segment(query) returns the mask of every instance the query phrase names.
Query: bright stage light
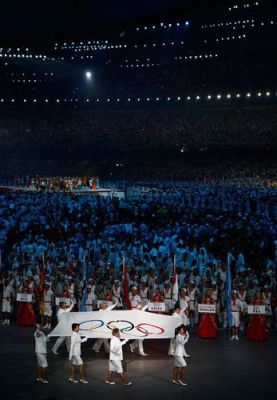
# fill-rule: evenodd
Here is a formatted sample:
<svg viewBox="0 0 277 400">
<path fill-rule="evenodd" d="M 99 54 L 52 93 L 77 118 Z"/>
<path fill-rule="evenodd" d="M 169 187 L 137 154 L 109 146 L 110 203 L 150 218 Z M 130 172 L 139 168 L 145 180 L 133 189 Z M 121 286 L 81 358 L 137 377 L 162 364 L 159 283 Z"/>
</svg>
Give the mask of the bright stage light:
<svg viewBox="0 0 277 400">
<path fill-rule="evenodd" d="M 90 71 L 86 71 L 85 74 L 87 80 L 90 80 L 92 77 L 92 73 Z"/>
</svg>

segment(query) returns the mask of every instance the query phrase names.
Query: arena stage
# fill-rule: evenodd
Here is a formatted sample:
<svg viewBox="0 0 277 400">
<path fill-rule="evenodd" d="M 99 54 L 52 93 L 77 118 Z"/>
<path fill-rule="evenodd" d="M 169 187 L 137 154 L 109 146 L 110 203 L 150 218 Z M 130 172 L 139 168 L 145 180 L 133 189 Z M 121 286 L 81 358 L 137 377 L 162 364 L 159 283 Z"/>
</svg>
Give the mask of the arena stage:
<svg viewBox="0 0 277 400">
<path fill-rule="evenodd" d="M 108 365 L 108 357 L 103 351 L 96 353 L 92 351 L 93 339 L 82 345 L 82 356 L 85 368 L 85 375 L 89 383 L 85 385 L 68 383 L 70 365 L 65 347 L 60 347 L 60 354 L 56 356 L 52 354 L 51 349 L 54 342 L 53 337 L 48 345 L 48 385 L 36 381 L 36 359 L 34 351 L 34 328 L 24 328 L 13 325 L 0 326 L 0 348 L 1 362 L 0 366 L 1 388 L 2 398 L 22 400 L 91 400 L 95 399 L 104 400 L 138 399 L 143 400 L 182 400 L 186 399 L 195 400 L 205 399 L 220 400 L 250 400 L 272 398 L 276 390 L 277 331 L 271 333 L 269 341 L 265 343 L 257 343 L 249 342 L 243 337 L 237 342 L 230 342 L 225 331 L 221 329 L 219 338 L 215 340 L 204 340 L 197 337 L 194 331 L 185 349 L 191 357 L 186 359 L 187 363 L 187 386 L 183 387 L 172 384 L 172 378 L 173 358 L 167 355 L 169 340 L 145 340 L 144 347 L 148 357 L 141 357 L 130 352 L 129 341 L 124 347 L 124 358 L 127 362 L 126 377 L 134 383 L 131 387 L 123 386 L 115 375 L 115 385 L 106 385 L 105 381 Z"/>
<path fill-rule="evenodd" d="M 104 197 L 116 197 L 120 199 L 125 199 L 125 190 L 119 189 L 99 188 L 93 189 L 87 188 L 70 190 L 66 190 L 48 191 L 43 189 L 39 190 L 33 187 L 8 186 L 0 185 L 0 191 L 10 192 L 35 193 L 62 193 L 74 195 L 78 196 L 97 195 Z"/>
</svg>

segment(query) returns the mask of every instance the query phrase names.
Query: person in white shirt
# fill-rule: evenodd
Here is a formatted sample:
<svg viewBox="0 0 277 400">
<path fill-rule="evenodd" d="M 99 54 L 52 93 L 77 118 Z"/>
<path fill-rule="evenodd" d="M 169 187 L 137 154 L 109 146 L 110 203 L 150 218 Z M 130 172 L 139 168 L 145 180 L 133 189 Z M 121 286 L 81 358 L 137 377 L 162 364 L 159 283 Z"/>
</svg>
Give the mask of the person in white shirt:
<svg viewBox="0 0 277 400">
<path fill-rule="evenodd" d="M 12 284 L 12 280 L 10 283 L 8 279 L 5 279 L 3 283 L 3 288 L 2 307 L 2 311 L 4 319 L 5 320 L 1 323 L 4 324 L 10 324 L 10 320 L 12 311 L 12 300 L 14 296 L 14 292 Z"/>
<path fill-rule="evenodd" d="M 186 308 L 181 310 L 178 304 L 176 304 L 173 312 L 172 317 L 174 317 L 176 321 L 175 325 L 176 329 L 180 326 L 183 325 L 183 316 L 182 316 L 186 309 Z M 168 355 L 173 356 L 174 356 L 175 352 L 176 342 L 175 343 L 175 338 L 171 338 L 169 347 L 168 351 Z M 190 357 L 185 350 L 184 355 L 186 358 Z"/>
<path fill-rule="evenodd" d="M 71 372 L 70 376 L 69 381 L 73 383 L 78 383 L 78 382 L 75 378 L 75 372 L 76 368 L 79 368 L 80 376 L 80 383 L 86 384 L 89 382 L 85 379 L 84 375 L 83 366 L 83 362 L 81 356 L 81 343 L 87 341 L 87 336 L 82 339 L 79 333 L 80 328 L 79 324 L 75 323 L 72 324 L 72 329 L 73 333 L 71 337 L 71 340 L 69 356 L 69 361 L 71 361 Z"/>
<path fill-rule="evenodd" d="M 66 342 L 66 346 L 69 353 L 70 349 L 70 338 L 64 337 L 59 337 L 56 341 L 52 349 L 52 352 L 56 355 L 58 354 L 58 350 L 61 345 L 65 340 Z M 70 312 L 73 308 L 75 303 L 71 302 L 71 306 L 67 307 L 65 302 L 61 302 L 60 305 L 60 307 L 57 313 L 57 318 L 59 323 L 60 322 L 62 314 L 65 312 Z"/>
<path fill-rule="evenodd" d="M 54 293 L 51 288 L 50 286 L 50 282 L 45 282 L 45 288 L 43 294 L 43 316 L 45 317 L 46 325 L 42 328 L 45 329 L 51 329 L 51 319 L 52 315 L 53 299 Z"/>
<path fill-rule="evenodd" d="M 97 339 L 94 344 L 92 348 L 96 353 L 100 352 L 100 347 L 101 349 L 102 344 L 104 344 L 104 347 L 107 354 L 109 354 L 110 350 L 108 339 Z M 115 308 L 118 303 L 117 302 L 112 305 L 108 307 L 107 304 L 101 303 L 100 303 L 99 307 L 99 311 L 109 311 Z"/>
<path fill-rule="evenodd" d="M 116 383 L 112 380 L 112 376 L 113 372 L 117 372 L 118 373 L 120 378 L 124 385 L 128 385 L 126 386 L 132 385 L 132 382 L 128 382 L 123 371 L 122 362 L 123 358 L 123 354 L 122 347 L 124 345 L 128 342 L 129 339 L 125 339 L 125 340 L 121 342 L 120 339 L 120 332 L 118 328 L 114 328 L 112 331 L 112 338 L 110 342 L 110 348 L 109 367 L 108 376 L 107 374 L 106 383 L 109 384 L 113 385 Z"/>
<path fill-rule="evenodd" d="M 139 294 L 138 293 L 137 287 L 133 286 L 131 290 L 131 293 L 129 293 L 129 298 L 131 305 L 132 309 L 136 309 L 139 304 L 141 304 L 141 298 Z"/>
<path fill-rule="evenodd" d="M 34 334 L 35 342 L 35 352 L 37 357 L 38 367 L 37 372 L 37 376 L 36 380 L 45 384 L 49 383 L 48 382 L 46 378 L 46 373 L 48 365 L 46 356 L 47 354 L 47 344 L 46 346 L 47 339 L 45 335 L 42 331 L 42 327 L 40 324 L 36 324 L 36 330 Z"/>
<path fill-rule="evenodd" d="M 138 339 L 134 341 L 130 345 L 130 349 L 132 353 L 134 352 L 137 347 L 138 349 L 138 354 L 141 356 L 145 356 L 149 355 L 145 353 L 144 350 L 143 343 L 144 339 Z M 146 311 L 148 307 L 148 304 L 147 304 L 143 307 L 140 305 L 137 306 L 137 309 L 141 311 Z"/>
<path fill-rule="evenodd" d="M 235 291 L 232 292 L 231 305 L 231 331 L 232 335 L 231 340 L 239 340 L 238 333 L 239 328 L 240 324 L 241 304 L 241 303 L 238 297 L 238 293 Z"/>
<path fill-rule="evenodd" d="M 175 345 L 176 343 L 174 354 L 173 382 L 175 384 L 181 384 L 182 386 L 186 386 L 185 379 L 186 367 L 187 365 L 185 359 L 184 360 L 185 350 L 184 346 L 188 341 L 189 337 L 189 333 L 186 330 L 186 328 L 183 324 L 176 329 Z"/>
</svg>

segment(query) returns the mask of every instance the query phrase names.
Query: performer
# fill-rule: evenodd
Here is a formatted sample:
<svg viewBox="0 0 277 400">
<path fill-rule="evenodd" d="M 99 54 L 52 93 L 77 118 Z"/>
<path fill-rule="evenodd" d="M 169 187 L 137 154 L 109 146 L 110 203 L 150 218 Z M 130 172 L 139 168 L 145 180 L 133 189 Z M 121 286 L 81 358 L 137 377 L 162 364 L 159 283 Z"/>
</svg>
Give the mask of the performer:
<svg viewBox="0 0 277 400">
<path fill-rule="evenodd" d="M 112 338 L 110 342 L 110 348 L 109 367 L 108 376 L 107 374 L 106 383 L 109 384 L 113 385 L 116 383 L 112 380 L 112 376 L 113 372 L 117 372 L 118 373 L 120 378 L 124 385 L 128 385 L 126 386 L 132 385 L 132 382 L 128 381 L 127 380 L 123 371 L 122 364 L 123 356 L 122 347 L 127 343 L 129 339 L 125 339 L 125 340 L 121 342 L 120 339 L 120 332 L 118 328 L 114 328 L 112 331 Z"/>
<path fill-rule="evenodd" d="M 215 320 L 215 314 L 206 313 L 202 313 L 201 315 L 199 324 L 198 329 L 198 336 L 202 338 L 216 338 L 218 335 L 218 329 Z M 205 298 L 203 304 L 215 304 L 214 301 L 211 296 L 211 292 L 209 288 L 206 293 Z"/>
<path fill-rule="evenodd" d="M 10 324 L 10 320 L 12 311 L 12 300 L 14 296 L 14 291 L 12 285 L 12 280 L 10 283 L 8 279 L 5 279 L 3 283 L 3 290 L 2 307 L 2 311 L 4 320 L 1 324 Z"/>
<path fill-rule="evenodd" d="M 177 328 L 176 329 L 176 334 L 175 341 L 176 345 L 174 353 L 174 360 L 173 379 L 173 383 L 176 384 L 181 384 L 182 386 L 186 386 L 185 379 L 186 367 L 187 365 L 185 359 L 184 360 L 185 350 L 184 346 L 188 341 L 189 337 L 189 333 L 187 331 L 185 326 L 183 325 L 182 325 Z"/>
<path fill-rule="evenodd" d="M 247 304 L 246 297 L 247 299 L 247 292 L 246 287 L 244 283 L 241 283 L 239 288 L 238 297 L 239 301 L 240 299 L 240 312 L 241 310 L 240 317 L 240 331 L 244 331 L 245 329 L 246 322 Z"/>
<path fill-rule="evenodd" d="M 135 350 L 137 347 L 138 349 L 138 354 L 141 356 L 147 356 L 149 355 L 144 352 L 143 343 L 144 339 L 138 339 L 134 341 L 130 345 L 130 349 L 133 354 Z M 148 304 L 143 307 L 140 305 L 137 306 L 137 309 L 141 311 L 146 311 L 148 307 Z"/>
<path fill-rule="evenodd" d="M 175 326 L 176 330 L 179 326 L 183 325 L 183 315 L 186 310 L 186 308 L 184 308 L 181 310 L 177 302 L 174 308 L 174 313 L 173 311 L 172 317 L 174 317 L 176 321 Z M 175 338 L 171 338 L 169 347 L 168 351 L 168 355 L 173 356 L 174 356 L 175 352 L 175 348 L 176 344 L 175 342 Z M 185 350 L 184 356 L 185 355 L 187 358 L 191 356 L 187 354 Z"/>
<path fill-rule="evenodd" d="M 20 302 L 17 314 L 16 321 L 18 325 L 23 326 L 31 326 L 35 325 L 36 318 L 32 301 L 28 302 Z M 29 280 L 26 280 L 23 285 L 22 289 L 18 291 L 21 293 L 32 294 L 32 290 L 29 284 Z"/>
<path fill-rule="evenodd" d="M 232 315 L 231 324 L 231 334 L 232 332 L 231 340 L 239 340 L 238 333 L 240 323 L 241 303 L 238 297 L 238 293 L 235 291 L 232 292 L 231 305 L 231 317 Z"/>
<path fill-rule="evenodd" d="M 35 352 L 37 357 L 38 367 L 37 372 L 37 376 L 36 380 L 45 384 L 49 383 L 48 382 L 46 378 L 46 373 L 48 365 L 46 356 L 47 354 L 47 344 L 46 346 L 47 339 L 45 335 L 42 331 L 42 327 L 40 324 L 36 324 L 36 330 L 34 334 L 35 342 Z"/>
<path fill-rule="evenodd" d="M 169 283 L 170 282 L 166 282 L 164 286 L 163 293 L 165 305 L 165 312 L 169 313 L 168 312 L 172 309 L 172 289 Z"/>
<path fill-rule="evenodd" d="M 268 338 L 269 332 L 268 328 L 266 324 L 266 315 L 264 314 L 255 314 L 250 317 L 250 318 L 247 331 L 247 337 L 250 341 L 259 342 L 263 342 L 267 340 Z M 257 305 L 264 305 L 264 303 L 260 291 L 257 291 L 254 300 L 252 304 Z"/>
<path fill-rule="evenodd" d="M 51 322 L 52 312 L 52 308 L 54 304 L 53 299 L 54 293 L 50 287 L 50 282 L 45 282 L 45 288 L 43 294 L 43 315 L 45 318 L 46 325 L 42 328 L 45 329 L 51 329 Z"/>
<path fill-rule="evenodd" d="M 197 291 L 195 283 L 195 281 L 191 279 L 189 283 L 188 291 L 189 301 L 189 319 L 191 327 L 193 327 L 195 322 L 197 325 L 198 319 L 198 312 L 197 305 L 198 307 L 197 298 Z"/>
<path fill-rule="evenodd" d="M 122 302 L 122 289 L 119 280 L 115 280 L 113 285 L 112 288 L 112 293 L 113 295 L 112 300 L 115 304 L 116 301 L 118 305 L 118 308 L 122 308 L 123 307 Z"/>
<path fill-rule="evenodd" d="M 93 307 L 95 300 L 95 295 L 92 291 L 92 287 L 91 285 L 87 285 L 86 288 L 87 293 L 86 294 L 86 303 L 85 305 L 86 309 L 86 313 L 87 312 L 93 311 Z"/>
<path fill-rule="evenodd" d="M 131 304 L 132 309 L 136 309 L 139 304 L 141 304 L 141 298 L 138 294 L 138 292 L 137 287 L 133 286 L 129 295 L 129 299 Z"/>
<path fill-rule="evenodd" d="M 105 351 L 109 354 L 110 350 L 110 346 L 108 340 L 109 339 L 97 339 L 94 344 L 92 348 L 95 352 L 100 352 L 100 347 L 101 349 L 102 344 L 104 344 Z M 105 311 L 109 311 L 115 308 L 117 304 L 117 302 L 112 305 L 108 307 L 106 304 L 102 303 L 99 306 L 99 310 Z"/>
<path fill-rule="evenodd" d="M 80 333 L 79 335 L 80 328 L 79 324 L 75 323 L 72 324 L 72 329 L 73 333 L 71 337 L 71 340 L 69 356 L 69 361 L 71 361 L 71 371 L 69 381 L 73 383 L 77 383 L 79 382 L 75 380 L 75 371 L 78 367 L 80 375 L 80 383 L 86 384 L 89 382 L 85 379 L 84 375 L 83 366 L 83 362 L 81 356 L 81 343 L 85 342 L 87 341 L 87 337 L 81 338 Z"/>
<path fill-rule="evenodd" d="M 53 354 L 58 355 L 58 350 L 61 345 L 65 340 L 68 353 L 70 350 L 70 338 L 64 337 L 59 337 L 56 341 L 52 349 Z M 71 300 L 71 305 L 68 307 L 67 307 L 65 302 L 61 302 L 60 305 L 60 307 L 57 313 L 57 317 L 59 323 L 60 322 L 62 314 L 65 312 L 69 312 L 73 309 L 74 305 L 74 304 Z"/>
</svg>

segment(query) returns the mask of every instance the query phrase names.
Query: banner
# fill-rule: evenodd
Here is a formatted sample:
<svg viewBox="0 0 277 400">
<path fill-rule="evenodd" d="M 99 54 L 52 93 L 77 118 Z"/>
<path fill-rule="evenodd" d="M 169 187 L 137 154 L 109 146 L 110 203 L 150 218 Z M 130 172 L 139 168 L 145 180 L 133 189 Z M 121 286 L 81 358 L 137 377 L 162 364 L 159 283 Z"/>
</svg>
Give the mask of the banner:
<svg viewBox="0 0 277 400">
<path fill-rule="evenodd" d="M 171 316 L 150 313 L 137 310 L 117 310 L 107 311 L 102 310 L 91 312 L 71 312 L 63 313 L 60 321 L 53 331 L 47 337 L 58 336 L 72 336 L 72 324 L 76 323 L 80 324 L 80 334 L 89 338 L 105 338 L 110 339 L 112 336 L 112 329 L 116 327 L 120 330 L 120 335 L 122 339 L 160 339 L 171 338 L 175 337 L 176 318 Z"/>
<path fill-rule="evenodd" d="M 16 301 L 23 302 L 32 302 L 32 294 L 22 293 L 17 293 L 16 300 Z"/>
<path fill-rule="evenodd" d="M 199 304 L 198 307 L 198 312 L 201 313 L 216 313 L 216 305 L 214 304 Z"/>
<path fill-rule="evenodd" d="M 263 305 L 248 305 L 248 314 L 265 314 L 266 312 L 265 310 L 265 306 Z"/>
<path fill-rule="evenodd" d="M 163 302 L 150 302 L 148 305 L 148 306 L 147 310 L 151 312 L 165 312 L 165 303 Z"/>
<path fill-rule="evenodd" d="M 70 306 L 71 304 L 71 299 L 69 298 L 60 297 L 56 297 L 55 300 L 56 307 L 57 306 L 59 306 L 61 302 L 63 302 L 67 305 L 65 306 Z"/>
</svg>

